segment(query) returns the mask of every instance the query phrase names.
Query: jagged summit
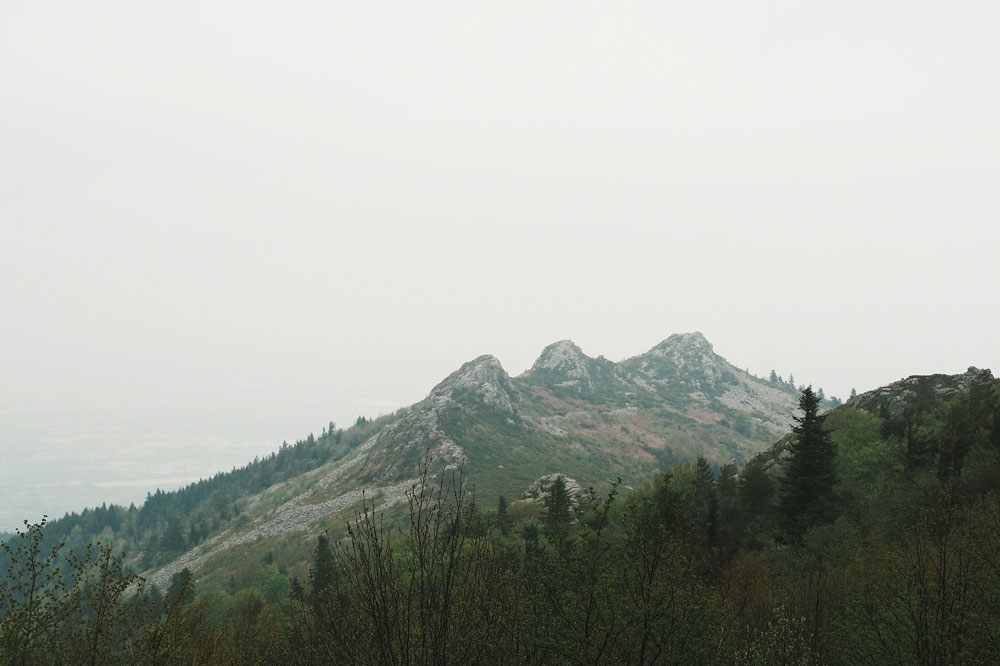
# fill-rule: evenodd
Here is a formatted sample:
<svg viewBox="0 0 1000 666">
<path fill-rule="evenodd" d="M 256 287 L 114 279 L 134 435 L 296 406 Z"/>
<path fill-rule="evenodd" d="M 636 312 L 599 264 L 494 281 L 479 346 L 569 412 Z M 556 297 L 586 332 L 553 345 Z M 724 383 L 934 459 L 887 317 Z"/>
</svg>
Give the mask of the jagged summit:
<svg viewBox="0 0 1000 666">
<path fill-rule="evenodd" d="M 697 331 L 688 333 L 673 334 L 655 346 L 651 351 L 656 350 L 701 351 L 712 353 L 714 352 L 713 346 L 701 332 Z"/>
<path fill-rule="evenodd" d="M 630 371 L 654 379 L 667 380 L 689 384 L 697 388 L 702 388 L 707 383 L 713 387 L 721 381 L 730 381 L 735 369 L 723 358 L 715 353 L 713 346 L 701 332 L 688 333 L 671 335 L 644 354 L 623 361 L 621 365 Z"/>
<path fill-rule="evenodd" d="M 532 366 L 532 370 L 561 370 L 570 374 L 576 372 L 581 377 L 586 372 L 585 363 L 589 359 L 572 340 L 566 339 L 551 344 L 546 347 Z"/>
<path fill-rule="evenodd" d="M 239 546 L 283 538 L 294 532 L 318 532 L 346 518 L 363 497 L 377 498 L 380 510 L 402 501 L 427 463 L 432 476 L 459 469 L 480 498 L 515 497 L 529 486 L 539 498 L 556 471 L 587 486 L 618 476 L 635 483 L 657 469 L 702 456 L 718 464 L 734 459 L 741 464 L 788 431 L 797 408 L 797 394 L 792 388 L 753 377 L 716 354 L 703 333 L 673 334 L 644 354 L 616 363 L 602 357 L 589 357 L 569 339 L 547 345 L 529 371 L 512 379 L 495 356 L 485 354 L 463 364 L 434 387 L 423 401 L 344 434 L 342 454 L 247 499 L 245 519 L 154 574 L 160 585 L 185 566 L 195 570 L 213 557 L 242 557 Z"/>
<path fill-rule="evenodd" d="M 547 346 L 529 370 L 517 379 L 530 385 L 544 387 L 564 397 L 594 397 L 599 393 L 606 397 L 609 392 L 613 392 L 622 388 L 619 369 L 616 364 L 602 357 L 597 358 L 589 357 L 572 340 L 561 340 Z"/>
<path fill-rule="evenodd" d="M 526 374 L 544 376 L 563 382 L 590 384 L 591 374 L 588 366 L 593 359 L 589 358 L 573 341 L 566 339 L 547 345 Z"/>
<path fill-rule="evenodd" d="M 428 399 L 434 407 L 440 407 L 447 402 L 457 402 L 469 407 L 478 403 L 513 414 L 519 399 L 507 373 L 495 356 L 487 354 L 467 362 L 437 385 L 431 392 Z"/>
</svg>

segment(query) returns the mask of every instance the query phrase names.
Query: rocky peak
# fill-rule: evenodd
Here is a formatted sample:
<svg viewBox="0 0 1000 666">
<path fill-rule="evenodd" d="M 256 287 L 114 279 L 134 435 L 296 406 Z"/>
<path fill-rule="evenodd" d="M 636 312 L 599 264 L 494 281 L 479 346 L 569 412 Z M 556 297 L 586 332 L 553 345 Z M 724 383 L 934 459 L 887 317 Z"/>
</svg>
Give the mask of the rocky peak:
<svg viewBox="0 0 1000 666">
<path fill-rule="evenodd" d="M 511 384 L 510 378 L 496 357 L 491 355 L 484 355 L 462 365 L 459 369 L 450 375 L 432 390 L 428 400 L 437 407 L 447 402 L 455 402 L 468 406 L 474 406 L 478 403 L 506 412 L 515 413 L 518 394 Z"/>
<path fill-rule="evenodd" d="M 650 352 L 659 355 L 707 355 L 714 354 L 713 346 L 702 333 L 697 331 L 692 333 L 673 334 L 654 347 Z"/>
<path fill-rule="evenodd" d="M 561 340 L 547 346 L 535 362 L 529 372 L 534 373 L 544 373 L 568 379 L 590 380 L 590 373 L 588 367 L 589 359 L 575 343 L 570 340 Z"/>
<path fill-rule="evenodd" d="M 653 380 L 679 382 L 690 385 L 696 390 L 713 389 L 722 381 L 727 380 L 731 381 L 734 370 L 726 361 L 715 353 L 712 344 L 699 332 L 672 335 L 646 353 L 623 362 L 632 371 Z"/>
</svg>

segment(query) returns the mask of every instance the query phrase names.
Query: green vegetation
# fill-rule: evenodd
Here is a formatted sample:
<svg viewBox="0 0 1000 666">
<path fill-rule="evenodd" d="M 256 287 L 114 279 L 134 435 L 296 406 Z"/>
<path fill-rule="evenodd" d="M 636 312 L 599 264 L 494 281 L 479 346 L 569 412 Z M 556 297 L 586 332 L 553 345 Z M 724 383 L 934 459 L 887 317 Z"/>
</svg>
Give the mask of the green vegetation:
<svg viewBox="0 0 1000 666">
<path fill-rule="evenodd" d="M 816 393 L 804 389 L 798 426 L 771 451 L 750 461 L 738 476 L 730 464 L 715 468 L 705 458 L 673 466 L 626 493 L 620 482 L 573 505 L 560 476 L 543 503 L 508 502 L 501 497 L 496 508 L 479 507 L 463 474 L 424 475 L 395 510 L 380 513 L 370 498 L 359 505 L 342 538 L 313 539 L 311 562 L 286 560 L 296 550 L 273 545 L 236 572 L 245 582 L 226 587 L 179 572 L 163 597 L 128 571 L 106 544 L 68 556 L 64 546 L 45 547 L 49 525 L 30 525 L 3 546 L 8 566 L 0 591 L 0 664 L 772 664 L 995 664 L 1000 655 L 1000 391 L 994 379 L 982 373 L 956 390 L 886 391 L 864 411 L 847 405 L 820 416 Z M 164 537 L 175 538 L 170 521 L 162 523 Z"/>
<path fill-rule="evenodd" d="M 47 552 L 61 545 L 60 553 L 83 552 L 100 542 L 121 556 L 122 567 L 131 574 L 159 567 L 224 530 L 241 528 L 250 520 L 244 512 L 252 496 L 283 482 L 301 484 L 302 477 L 324 464 L 341 458 L 357 447 L 395 416 L 388 416 L 375 420 L 359 419 L 359 424 L 345 431 L 338 429 L 331 422 L 319 437 L 309 436 L 293 445 L 283 444 L 277 452 L 244 466 L 195 483 L 175 492 L 157 491 L 148 495 L 141 508 L 104 505 L 47 522 L 40 548 Z M 0 551 L 0 571 L 10 565 L 9 556 Z M 59 555 L 57 564 L 68 565 L 63 555 Z M 264 500 L 262 508 L 269 508 L 268 500 Z"/>
</svg>

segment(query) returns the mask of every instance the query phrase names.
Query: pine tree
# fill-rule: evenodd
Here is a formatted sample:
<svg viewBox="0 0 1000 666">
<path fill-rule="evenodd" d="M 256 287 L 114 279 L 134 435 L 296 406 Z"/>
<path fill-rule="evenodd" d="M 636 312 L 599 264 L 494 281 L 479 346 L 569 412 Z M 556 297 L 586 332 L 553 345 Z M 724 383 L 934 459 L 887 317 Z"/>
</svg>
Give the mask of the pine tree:
<svg viewBox="0 0 1000 666">
<path fill-rule="evenodd" d="M 293 600 L 301 602 L 305 602 L 306 598 L 305 592 L 301 583 L 297 575 L 294 575 L 291 584 L 290 595 Z"/>
<path fill-rule="evenodd" d="M 850 398 L 854 398 L 857 396 L 857 392 L 855 388 L 852 387 L 850 394 Z"/>
<path fill-rule="evenodd" d="M 167 593 L 167 597 L 171 604 L 178 603 L 186 604 L 191 602 L 194 596 L 192 576 L 192 572 L 186 566 L 182 571 L 175 573 L 171 578 Z"/>
<path fill-rule="evenodd" d="M 497 521 L 500 532 L 505 535 L 509 533 L 511 525 L 510 524 L 510 518 L 507 510 L 508 506 L 505 497 L 502 495 L 499 496 Z"/>
<path fill-rule="evenodd" d="M 172 516 L 168 519 L 167 528 L 161 540 L 161 546 L 162 550 L 172 553 L 180 552 L 184 550 L 186 545 L 186 541 L 184 537 L 182 524 L 179 518 L 175 516 Z"/>
<path fill-rule="evenodd" d="M 568 525 L 573 520 L 571 502 L 564 476 L 559 475 L 552 483 L 544 502 L 546 509 L 546 524 L 551 528 Z"/>
<path fill-rule="evenodd" d="M 731 500 L 737 495 L 738 489 L 738 471 L 736 466 L 732 461 L 720 467 L 717 484 L 719 494 L 721 499 Z"/>
<path fill-rule="evenodd" d="M 775 370 L 772 369 L 770 373 L 769 381 L 773 383 L 777 383 L 778 381 L 778 376 Z"/>
<path fill-rule="evenodd" d="M 794 389 L 795 387 L 794 375 L 790 373 L 788 381 L 788 385 L 792 388 Z"/>
<path fill-rule="evenodd" d="M 700 523 L 704 523 L 707 538 L 710 545 L 714 543 L 717 531 L 718 513 L 718 493 L 714 474 L 707 460 L 703 456 L 699 456 L 696 463 L 696 474 L 694 500 L 695 520 Z"/>
<path fill-rule="evenodd" d="M 739 480 L 739 494 L 740 502 L 748 513 L 753 516 L 763 513 L 770 505 L 774 490 L 774 485 L 771 478 L 766 472 L 763 465 L 759 459 L 753 459 L 745 465 Z"/>
<path fill-rule="evenodd" d="M 943 421 L 943 426 L 939 437 L 938 460 L 938 476 L 942 479 L 958 474 L 962 469 L 966 457 L 972 447 L 974 438 L 974 425 L 971 419 L 970 399 L 969 395 L 963 395 L 947 406 Z"/>
<path fill-rule="evenodd" d="M 991 429 L 990 443 L 993 449 L 1000 450 L 1000 402 L 998 402 L 994 409 L 993 414 Z"/>
<path fill-rule="evenodd" d="M 335 562 L 329 538 L 324 534 L 320 534 L 313 555 L 313 566 L 310 570 L 309 574 L 312 591 L 312 596 L 314 603 L 319 603 L 325 600 L 332 592 L 335 580 Z"/>
<path fill-rule="evenodd" d="M 793 429 L 795 438 L 791 446 L 791 455 L 786 466 L 782 486 L 781 507 L 789 532 L 799 535 L 810 525 L 822 519 L 836 479 L 835 466 L 836 451 L 829 434 L 823 427 L 824 417 L 819 415 L 820 399 L 810 386 L 802 391 L 799 404 L 804 416 L 794 418 L 797 424 Z"/>
</svg>

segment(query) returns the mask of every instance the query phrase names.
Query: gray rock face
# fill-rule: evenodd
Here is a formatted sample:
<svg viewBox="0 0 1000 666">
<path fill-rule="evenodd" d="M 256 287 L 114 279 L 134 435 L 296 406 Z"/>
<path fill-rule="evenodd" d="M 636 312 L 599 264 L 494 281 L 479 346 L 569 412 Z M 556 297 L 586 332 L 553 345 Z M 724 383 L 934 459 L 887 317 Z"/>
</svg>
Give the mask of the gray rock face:
<svg viewBox="0 0 1000 666">
<path fill-rule="evenodd" d="M 975 382 L 980 381 L 985 382 L 996 381 L 989 369 L 980 369 L 970 366 L 965 373 L 956 375 L 937 374 L 933 375 L 914 375 L 896 382 L 850 398 L 845 404 L 871 413 L 885 413 L 892 417 L 898 417 L 904 414 L 909 407 L 927 398 L 948 398 L 968 389 Z"/>
<path fill-rule="evenodd" d="M 553 484 L 559 477 L 563 478 L 571 501 L 573 505 L 578 505 L 582 499 L 588 495 L 588 491 L 582 488 L 580 484 L 575 480 L 562 474 L 555 473 L 541 477 L 530 485 L 528 489 L 519 496 L 518 501 L 533 502 L 544 502 L 549 495 Z"/>
<path fill-rule="evenodd" d="M 484 355 L 464 364 L 457 372 L 453 373 L 433 389 L 427 399 L 432 408 L 442 408 L 451 403 L 456 403 L 466 408 L 484 406 L 511 414 L 516 414 L 516 406 L 521 398 L 512 385 L 509 377 L 497 358 L 491 355 Z"/>
<path fill-rule="evenodd" d="M 592 385 L 591 374 L 588 367 L 588 363 L 591 359 L 585 355 L 579 347 L 570 340 L 561 340 L 546 347 L 530 369 L 528 374 L 548 376 L 566 385 L 584 385 L 588 387 Z"/>
<path fill-rule="evenodd" d="M 729 364 L 714 352 L 713 345 L 699 332 L 672 335 L 644 354 L 624 362 L 631 371 L 654 381 L 666 381 L 686 383 L 694 390 L 714 389 L 726 378 L 732 374 Z"/>
</svg>

